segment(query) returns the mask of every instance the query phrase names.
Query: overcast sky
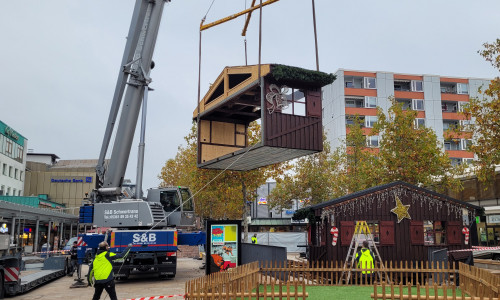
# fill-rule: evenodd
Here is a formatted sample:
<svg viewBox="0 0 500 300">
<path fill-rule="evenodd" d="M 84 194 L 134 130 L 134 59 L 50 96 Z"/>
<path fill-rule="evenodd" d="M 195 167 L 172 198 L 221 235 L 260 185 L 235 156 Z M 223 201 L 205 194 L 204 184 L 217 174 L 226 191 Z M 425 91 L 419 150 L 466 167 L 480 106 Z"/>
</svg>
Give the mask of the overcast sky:
<svg viewBox="0 0 500 300">
<path fill-rule="evenodd" d="M 131 0 L 74 0 L 12 1 L 2 0 L 0 4 L 0 54 L 2 70 L 0 74 L 0 119 L 28 139 L 28 147 L 38 153 L 54 153 L 62 159 L 97 159 L 99 154 L 135 1 Z M 500 0 L 465 1 L 461 0 L 365 0 L 349 1 L 315 0 L 319 47 L 320 70 L 333 73 L 340 68 L 347 69 L 486 78 L 498 76 L 497 72 L 477 54 L 483 43 L 500 38 Z M 173 158 L 192 125 L 192 115 L 197 103 L 199 24 L 213 0 L 174 0 L 165 7 L 154 57 L 156 66 L 152 73 L 154 91 L 149 94 L 143 190 L 160 184 L 157 177 L 166 160 Z M 314 42 L 311 0 L 283 0 L 263 8 L 263 34 L 262 63 L 279 63 L 311 69 L 315 68 Z M 244 43 L 241 34 L 244 19 L 240 18 L 203 32 L 201 92 L 202 97 L 224 67 L 245 64 Z M 205 24 L 245 9 L 246 0 L 215 0 Z M 258 14 L 254 12 L 247 36 L 249 65 L 258 63 Z M 138 137 L 136 133 L 126 177 L 135 182 Z"/>
</svg>

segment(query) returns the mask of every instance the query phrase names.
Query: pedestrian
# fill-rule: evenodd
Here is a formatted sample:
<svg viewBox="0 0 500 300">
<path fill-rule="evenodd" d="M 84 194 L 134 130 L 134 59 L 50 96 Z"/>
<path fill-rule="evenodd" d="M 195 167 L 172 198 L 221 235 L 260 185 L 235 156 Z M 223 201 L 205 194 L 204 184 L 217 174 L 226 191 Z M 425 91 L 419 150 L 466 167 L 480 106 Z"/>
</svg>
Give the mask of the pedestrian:
<svg viewBox="0 0 500 300">
<path fill-rule="evenodd" d="M 374 256 L 369 247 L 368 241 L 364 240 L 362 246 L 362 247 L 356 254 L 356 258 L 357 268 L 362 270 L 362 274 L 361 278 L 362 280 L 362 284 L 372 283 L 372 277 L 373 273 L 371 269 L 375 268 L 374 267 Z"/>
<path fill-rule="evenodd" d="M 251 240 L 253 245 L 254 244 L 258 244 L 257 241 L 257 234 L 255 233 L 252 237 Z"/>
<path fill-rule="evenodd" d="M 70 271 L 69 276 L 73 276 L 74 271 L 77 269 L 78 265 L 78 259 L 77 252 L 78 250 L 77 241 L 74 241 L 74 242 L 70 249 Z"/>
<path fill-rule="evenodd" d="M 125 258 L 128 254 L 132 246 L 130 243 L 124 251 L 118 254 L 110 252 L 108 243 L 104 241 L 100 243 L 94 260 L 91 265 L 88 278 L 89 284 L 94 286 L 95 290 L 92 300 L 99 300 L 103 290 L 105 289 L 111 300 L 117 300 L 117 297 L 115 287 L 113 269 L 112 262 L 117 259 L 121 258 Z"/>
</svg>

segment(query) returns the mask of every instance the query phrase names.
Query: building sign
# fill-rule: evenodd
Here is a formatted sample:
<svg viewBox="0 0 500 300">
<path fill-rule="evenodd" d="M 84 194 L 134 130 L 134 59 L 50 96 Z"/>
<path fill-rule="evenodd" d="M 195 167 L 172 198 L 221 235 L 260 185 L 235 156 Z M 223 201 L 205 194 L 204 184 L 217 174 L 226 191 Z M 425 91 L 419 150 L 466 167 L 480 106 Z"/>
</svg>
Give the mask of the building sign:
<svg viewBox="0 0 500 300">
<path fill-rule="evenodd" d="M 54 176 L 52 177 L 51 178 L 51 183 L 92 183 L 92 177 L 90 176 L 68 176 L 70 177 L 62 176 Z"/>
<path fill-rule="evenodd" d="M 241 232 L 241 221 L 233 220 L 235 221 L 207 221 L 207 262 L 206 273 L 209 274 L 234 268 L 241 264 L 240 250 L 241 248 L 240 242 Z"/>
<path fill-rule="evenodd" d="M 488 218 L 488 222 L 486 223 L 491 224 L 496 223 L 500 223 L 500 215 L 489 215 L 487 216 Z"/>
<path fill-rule="evenodd" d="M 267 199 L 264 197 L 263 197 L 259 199 L 258 204 L 259 205 L 267 205 Z"/>
<path fill-rule="evenodd" d="M 2 134 L 6 136 L 8 138 L 16 143 L 21 146 L 24 146 L 24 137 L 17 132 L 15 130 L 8 126 L 4 123 L 0 121 L 0 134 Z"/>
</svg>

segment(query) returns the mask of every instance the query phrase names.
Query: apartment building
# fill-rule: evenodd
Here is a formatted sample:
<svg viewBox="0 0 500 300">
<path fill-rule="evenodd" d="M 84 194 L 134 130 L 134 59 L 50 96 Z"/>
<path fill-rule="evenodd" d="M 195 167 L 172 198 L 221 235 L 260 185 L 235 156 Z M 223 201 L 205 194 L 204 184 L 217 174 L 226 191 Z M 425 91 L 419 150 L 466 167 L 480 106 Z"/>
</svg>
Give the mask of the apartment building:
<svg viewBox="0 0 500 300">
<path fill-rule="evenodd" d="M 347 125 L 353 123 L 353 117 L 358 114 L 364 122 L 363 130 L 367 138 L 367 147 L 378 148 L 381 136 L 371 135 L 371 129 L 377 120 L 376 113 L 376 106 L 381 107 L 386 113 L 391 105 L 389 97 L 393 97 L 407 109 L 418 111 L 415 126 L 426 126 L 434 130 L 453 164 L 465 163 L 474 159 L 474 153 L 467 151 L 467 147 L 471 142 L 471 133 L 466 131 L 445 138 L 444 134 L 447 129 L 456 125 L 469 125 L 472 120 L 465 120 L 464 116 L 459 114 L 467 104 L 470 98 L 478 96 L 478 88 L 482 86 L 487 87 L 490 81 L 485 79 L 445 77 L 434 75 L 416 75 L 374 71 L 358 71 L 341 69 L 336 72 L 337 79 L 330 85 L 323 87 L 323 124 L 328 140 L 333 148 L 340 146 L 346 137 Z"/>
<path fill-rule="evenodd" d="M 27 139 L 15 130 L 0 120 L 0 195 L 13 196 L 23 196 L 26 160 L 26 155 Z"/>
</svg>

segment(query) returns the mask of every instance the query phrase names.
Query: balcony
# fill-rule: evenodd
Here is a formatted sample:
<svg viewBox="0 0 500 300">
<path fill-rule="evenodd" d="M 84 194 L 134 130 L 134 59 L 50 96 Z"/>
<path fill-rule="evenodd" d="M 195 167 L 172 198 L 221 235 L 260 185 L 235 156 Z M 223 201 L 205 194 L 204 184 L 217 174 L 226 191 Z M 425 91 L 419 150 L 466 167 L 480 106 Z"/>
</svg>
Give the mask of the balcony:
<svg viewBox="0 0 500 300">
<path fill-rule="evenodd" d="M 442 96 L 441 95 L 442 100 L 461 101 L 468 101 L 469 93 L 469 87 L 467 83 L 447 82 L 441 82 L 440 85 Z"/>
</svg>

